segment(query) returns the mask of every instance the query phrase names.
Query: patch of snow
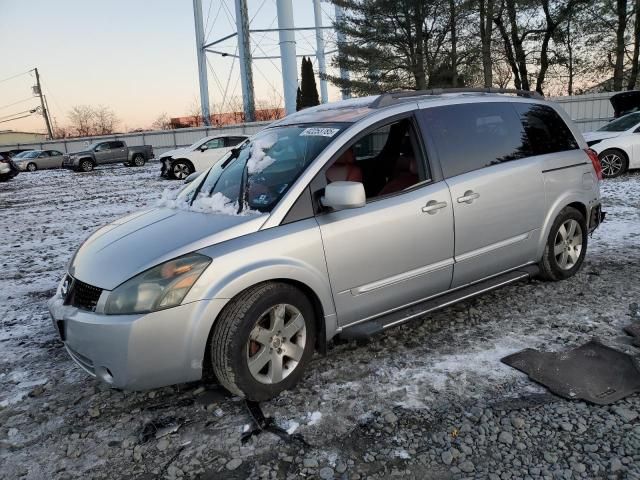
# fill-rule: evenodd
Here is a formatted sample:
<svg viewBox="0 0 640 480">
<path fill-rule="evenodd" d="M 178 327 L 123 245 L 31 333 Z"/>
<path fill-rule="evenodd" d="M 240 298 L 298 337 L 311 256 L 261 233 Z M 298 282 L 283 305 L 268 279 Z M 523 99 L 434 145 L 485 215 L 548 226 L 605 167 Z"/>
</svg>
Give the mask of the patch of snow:
<svg viewBox="0 0 640 480">
<path fill-rule="evenodd" d="M 308 420 L 307 425 L 314 425 L 318 423 L 322 417 L 322 413 L 318 411 L 316 411 L 308 415 Z"/>
<path fill-rule="evenodd" d="M 405 459 L 409 459 L 411 458 L 409 453 L 404 449 L 398 449 L 393 452 L 393 456 L 397 458 Z"/>
<path fill-rule="evenodd" d="M 297 429 L 300 425 L 299 423 L 293 420 L 290 420 L 286 429 L 286 430 L 289 435 L 292 435 Z"/>
<path fill-rule="evenodd" d="M 275 159 L 267 155 L 265 151 L 272 147 L 276 141 L 276 136 L 271 136 L 266 138 L 260 139 L 253 142 L 251 148 L 251 153 L 247 163 L 247 170 L 250 175 L 258 174 L 273 163 L 275 162 Z"/>
<path fill-rule="evenodd" d="M 160 199 L 156 204 L 157 207 L 163 207 L 201 213 L 230 215 L 234 216 L 238 215 L 242 216 L 261 213 L 247 208 L 243 209 L 241 213 L 238 213 L 239 205 L 237 201 L 232 201 L 223 194 L 219 192 L 209 196 L 201 193 L 197 196 L 195 201 L 190 205 L 186 200 L 177 198 L 179 191 L 166 189 L 165 188 Z"/>
</svg>

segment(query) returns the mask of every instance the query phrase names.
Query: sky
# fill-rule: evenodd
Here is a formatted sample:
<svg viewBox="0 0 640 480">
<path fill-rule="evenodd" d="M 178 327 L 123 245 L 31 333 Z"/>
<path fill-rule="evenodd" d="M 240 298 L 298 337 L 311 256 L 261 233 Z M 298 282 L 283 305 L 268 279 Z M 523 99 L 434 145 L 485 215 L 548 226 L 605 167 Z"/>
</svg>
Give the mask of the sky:
<svg viewBox="0 0 640 480">
<path fill-rule="evenodd" d="M 172 117 L 192 114 L 199 102 L 199 92 L 192 0 L 0 0 L 0 121 L 8 115 L 28 110 L 39 105 L 38 98 L 32 96 L 31 87 L 36 82 L 31 69 L 37 67 L 54 125 L 68 125 L 67 113 L 74 105 L 109 106 L 119 118 L 118 131 L 146 128 L 163 112 Z M 241 98 L 238 60 L 209 53 L 209 92 L 214 111 L 230 109 L 231 97 Z M 213 41 L 234 31 L 234 0 L 202 0 L 207 40 Z M 282 95 L 280 60 L 254 60 L 255 99 L 278 103 Z M 277 28 L 275 0 L 247 0 L 251 28 Z M 279 55 L 277 33 L 265 34 L 255 33 L 251 39 L 254 56 Z M 0 130 L 46 131 L 42 115 L 32 115 L 27 118 L 0 124 Z M 295 27 L 310 27 L 314 25 L 312 0 L 293 0 Z M 309 31 L 297 33 L 297 54 L 309 54 L 315 50 L 315 33 Z M 330 25 L 333 11 L 331 4 L 322 3 L 324 25 Z M 235 40 L 230 40 L 218 45 L 218 50 L 235 53 Z M 326 51 L 334 50 L 335 32 L 325 31 L 328 41 Z M 330 85 L 329 94 L 330 100 L 339 98 L 339 91 Z"/>
</svg>

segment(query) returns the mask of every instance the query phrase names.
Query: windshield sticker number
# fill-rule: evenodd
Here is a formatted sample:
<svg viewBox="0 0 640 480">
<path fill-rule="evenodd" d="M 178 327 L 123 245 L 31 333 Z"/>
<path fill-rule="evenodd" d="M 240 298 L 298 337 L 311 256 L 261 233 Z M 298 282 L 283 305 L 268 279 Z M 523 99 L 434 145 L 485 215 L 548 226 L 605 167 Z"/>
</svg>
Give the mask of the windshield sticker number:
<svg viewBox="0 0 640 480">
<path fill-rule="evenodd" d="M 333 137 L 340 130 L 336 128 L 330 128 L 310 127 L 312 128 L 307 128 L 300 133 L 300 136 L 314 136 L 329 137 Z"/>
</svg>

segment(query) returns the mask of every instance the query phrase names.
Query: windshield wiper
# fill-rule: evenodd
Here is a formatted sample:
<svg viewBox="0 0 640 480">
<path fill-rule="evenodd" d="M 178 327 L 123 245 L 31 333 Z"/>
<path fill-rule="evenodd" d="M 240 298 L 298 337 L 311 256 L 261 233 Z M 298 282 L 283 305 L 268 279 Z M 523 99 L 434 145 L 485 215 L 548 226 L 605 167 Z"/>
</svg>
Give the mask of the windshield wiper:
<svg viewBox="0 0 640 480">
<path fill-rule="evenodd" d="M 239 195 L 239 199 L 238 204 L 239 202 L 238 214 L 241 213 L 244 207 L 246 199 L 245 198 L 247 190 L 246 185 L 248 178 L 248 160 L 244 164 L 241 178 L 241 182 Z"/>
</svg>

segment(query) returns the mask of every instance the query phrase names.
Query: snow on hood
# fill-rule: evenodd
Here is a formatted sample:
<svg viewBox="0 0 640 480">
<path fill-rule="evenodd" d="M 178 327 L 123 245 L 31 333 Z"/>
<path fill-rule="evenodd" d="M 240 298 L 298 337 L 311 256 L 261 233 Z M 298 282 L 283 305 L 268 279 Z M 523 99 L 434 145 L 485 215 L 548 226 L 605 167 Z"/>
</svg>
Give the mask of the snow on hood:
<svg viewBox="0 0 640 480">
<path fill-rule="evenodd" d="M 177 199 L 180 190 L 173 190 L 165 189 L 160 199 L 155 206 L 160 207 L 165 207 L 173 209 L 187 210 L 199 213 L 203 213 L 246 216 L 247 215 L 259 215 L 262 213 L 245 207 L 242 212 L 238 213 L 239 205 L 237 201 L 232 201 L 223 194 L 219 192 L 212 195 L 199 194 L 191 205 L 183 199 Z"/>
<path fill-rule="evenodd" d="M 587 132 L 582 134 L 586 142 L 597 140 L 603 140 L 609 138 L 613 138 L 619 136 L 622 132 L 618 132 L 596 131 L 591 132 Z"/>
<path fill-rule="evenodd" d="M 267 215 L 251 215 L 205 214 L 190 210 L 174 209 L 163 207 L 156 207 L 137 212 L 103 227 L 91 235 L 80 247 L 73 258 L 69 268 L 69 273 L 79 280 L 104 289 L 110 290 L 139 273 L 170 259 L 225 241 L 258 231 L 267 219 Z"/>
</svg>

